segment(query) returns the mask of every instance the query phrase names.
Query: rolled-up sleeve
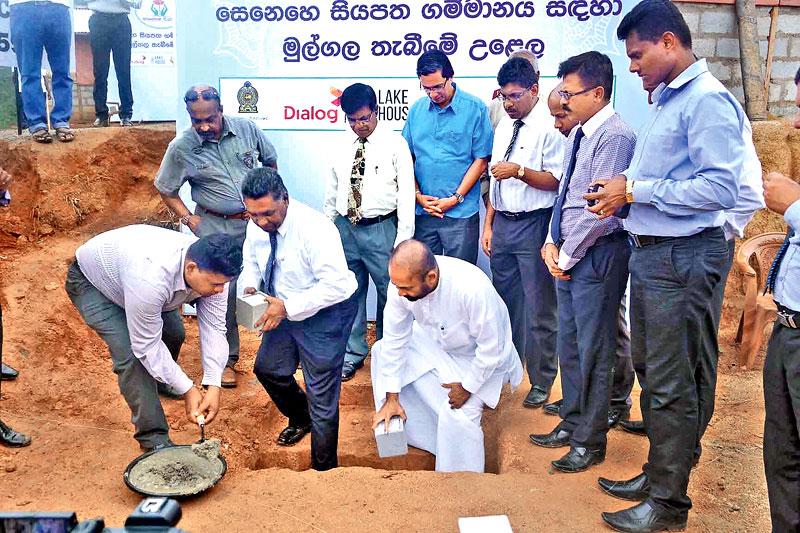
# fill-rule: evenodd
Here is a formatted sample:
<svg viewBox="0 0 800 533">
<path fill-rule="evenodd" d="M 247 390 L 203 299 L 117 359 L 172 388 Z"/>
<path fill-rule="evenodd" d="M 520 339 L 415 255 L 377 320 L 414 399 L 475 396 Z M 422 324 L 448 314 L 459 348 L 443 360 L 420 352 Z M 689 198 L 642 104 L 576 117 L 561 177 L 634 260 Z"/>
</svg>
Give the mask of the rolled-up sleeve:
<svg viewBox="0 0 800 533">
<path fill-rule="evenodd" d="M 227 283 L 222 293 L 200 299 L 197 305 L 197 313 L 201 354 L 203 367 L 203 385 L 220 386 L 223 370 L 228 360 L 229 348 L 226 336 L 226 318 L 228 291 L 230 287 Z"/>
<path fill-rule="evenodd" d="M 542 153 L 542 171 L 549 172 L 558 180 L 560 181 L 562 173 L 562 169 L 564 157 L 564 150 L 566 143 L 566 137 L 557 130 L 553 129 L 553 131 L 546 133 L 543 140 Z"/>
<path fill-rule="evenodd" d="M 267 137 L 264 131 L 260 130 L 254 123 L 252 127 L 256 130 L 258 147 L 260 154 L 259 159 L 263 165 L 268 167 L 277 168 L 277 153 L 274 147 Z"/>
<path fill-rule="evenodd" d="M 686 114 L 688 125 L 686 136 L 689 140 L 689 161 L 692 166 L 692 178 L 684 180 L 675 180 L 668 177 L 647 181 L 634 181 L 634 202 L 649 203 L 667 215 L 679 216 L 692 215 L 700 211 L 716 211 L 734 208 L 738 197 L 739 183 L 746 148 L 742 134 L 742 118 L 728 95 L 718 92 L 704 94 Z M 636 178 L 628 174 L 628 179 Z"/>
<path fill-rule="evenodd" d="M 158 381 L 171 386 L 180 394 L 184 394 L 192 387 L 193 382 L 173 359 L 168 349 L 162 340 L 163 323 L 162 316 L 163 306 L 169 297 L 169 291 L 162 287 L 156 287 L 141 279 L 136 278 L 124 282 L 123 290 L 125 302 L 125 311 L 132 352 L 141 362 L 150 375 Z"/>
</svg>

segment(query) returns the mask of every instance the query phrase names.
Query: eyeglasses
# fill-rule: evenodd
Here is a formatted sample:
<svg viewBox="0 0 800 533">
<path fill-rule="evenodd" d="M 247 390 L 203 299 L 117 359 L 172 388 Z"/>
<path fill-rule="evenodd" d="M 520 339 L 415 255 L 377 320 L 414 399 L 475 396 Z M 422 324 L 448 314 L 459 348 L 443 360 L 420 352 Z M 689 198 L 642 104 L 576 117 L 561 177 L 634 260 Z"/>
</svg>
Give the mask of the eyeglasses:
<svg viewBox="0 0 800 533">
<path fill-rule="evenodd" d="M 499 98 L 501 102 L 509 101 L 513 102 L 517 102 L 531 89 L 526 89 L 518 93 L 508 94 L 510 95 L 505 95 L 501 93 L 498 94 L 498 98 Z"/>
<path fill-rule="evenodd" d="M 368 115 L 363 117 L 357 118 L 352 118 L 349 116 L 346 117 L 347 121 L 350 126 L 353 126 L 360 123 L 364 124 L 368 124 L 375 112 L 373 111 Z"/>
<path fill-rule="evenodd" d="M 420 87 L 426 94 L 430 94 L 434 92 L 441 92 L 446 86 L 450 78 L 446 78 L 444 82 L 439 84 L 432 87 L 425 87 L 420 82 Z"/>
<path fill-rule="evenodd" d="M 597 87 L 592 87 L 576 92 L 572 92 L 560 90 L 557 92 L 559 96 L 565 100 L 569 100 L 573 97 L 587 93 L 595 89 Z"/>
<path fill-rule="evenodd" d="M 184 103 L 195 102 L 201 98 L 206 101 L 213 100 L 220 101 L 220 96 L 216 89 L 210 88 L 198 92 L 194 89 L 190 89 L 185 93 L 184 98 Z"/>
</svg>

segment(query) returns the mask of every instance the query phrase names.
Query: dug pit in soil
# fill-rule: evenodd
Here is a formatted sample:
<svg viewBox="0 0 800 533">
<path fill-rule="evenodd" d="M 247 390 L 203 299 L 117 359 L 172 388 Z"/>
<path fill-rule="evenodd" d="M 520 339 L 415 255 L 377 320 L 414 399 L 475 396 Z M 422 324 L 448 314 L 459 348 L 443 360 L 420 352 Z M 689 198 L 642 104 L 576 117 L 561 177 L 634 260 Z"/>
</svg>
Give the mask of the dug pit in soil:
<svg viewBox="0 0 800 533">
<path fill-rule="evenodd" d="M 138 462 L 131 470 L 128 477 L 130 484 L 137 489 L 145 493 L 169 496 L 191 495 L 199 493 L 213 485 L 223 474 L 224 466 L 218 455 L 219 445 L 218 440 L 215 454 L 213 442 L 205 441 L 211 443 L 207 447 L 204 442 L 199 451 L 191 447 L 179 446 L 162 449 Z M 207 459 L 213 455 L 213 460 Z"/>
</svg>

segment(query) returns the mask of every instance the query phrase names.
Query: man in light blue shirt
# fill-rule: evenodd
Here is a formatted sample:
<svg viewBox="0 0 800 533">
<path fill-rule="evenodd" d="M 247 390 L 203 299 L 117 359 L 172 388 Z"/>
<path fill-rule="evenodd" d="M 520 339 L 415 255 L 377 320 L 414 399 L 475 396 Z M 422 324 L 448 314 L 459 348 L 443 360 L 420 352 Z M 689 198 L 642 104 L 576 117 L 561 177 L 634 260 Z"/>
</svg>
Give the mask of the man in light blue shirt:
<svg viewBox="0 0 800 533">
<path fill-rule="evenodd" d="M 485 171 L 492 152 L 493 132 L 485 104 L 456 86 L 453 80 L 454 72 L 448 57 L 439 50 L 431 50 L 422 54 L 416 65 L 421 87 L 428 96 L 417 101 L 409 111 L 408 118 L 402 133 L 408 143 L 413 158 L 416 183 L 416 203 L 415 238 L 427 244 L 435 254 L 457 257 L 475 264 L 478 252 L 480 187 L 476 184 Z"/>
<path fill-rule="evenodd" d="M 800 499 L 800 487 L 797 482 L 797 475 L 800 468 L 800 443 L 797 438 L 798 414 L 800 399 L 797 376 L 800 371 L 800 185 L 789 177 L 773 172 L 763 181 L 767 207 L 783 216 L 789 227 L 787 237 L 768 275 L 767 290 L 773 292 L 778 309 L 778 315 L 769 344 L 764 365 L 765 426 L 763 436 L 764 461 L 773 531 L 800 531 L 800 510 L 797 504 Z M 794 123 L 795 128 L 800 128 L 800 68 L 795 77 L 798 111 Z"/>
<path fill-rule="evenodd" d="M 601 487 L 614 497 L 645 500 L 631 508 L 601 516 L 614 530 L 638 532 L 684 529 L 691 502 L 686 491 L 704 421 L 713 411 L 718 352 L 713 299 L 714 290 L 721 279 L 728 253 L 723 228 L 726 210 L 736 207 L 745 151 L 744 132 L 747 117 L 738 102 L 708 70 L 705 60 L 695 59 L 690 31 L 677 7 L 668 0 L 643 0 L 624 17 L 616 33 L 625 43 L 631 71 L 641 78 L 645 89 L 653 88 L 651 114 L 639 134 L 631 165 L 619 176 L 599 182 L 602 191 L 584 196 L 599 202 L 589 209 L 603 218 L 628 213 L 624 224 L 635 247 L 630 258 L 632 343 L 633 364 L 642 387 L 641 406 L 650 443 L 648 460 L 643 473 L 629 481 L 617 482 L 601 478 Z"/>
</svg>

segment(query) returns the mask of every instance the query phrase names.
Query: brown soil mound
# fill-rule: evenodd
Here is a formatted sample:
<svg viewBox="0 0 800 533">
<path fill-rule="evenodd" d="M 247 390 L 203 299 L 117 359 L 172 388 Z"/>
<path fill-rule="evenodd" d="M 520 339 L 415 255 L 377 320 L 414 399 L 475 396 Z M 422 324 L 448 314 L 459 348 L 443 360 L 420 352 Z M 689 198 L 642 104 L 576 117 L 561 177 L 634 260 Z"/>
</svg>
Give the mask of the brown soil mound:
<svg viewBox="0 0 800 533">
<path fill-rule="evenodd" d="M 151 182 L 173 130 L 162 128 L 81 130 L 71 145 L 0 144 L 0 162 L 16 174 L 13 208 L 0 211 L 0 284 L 6 328 L 5 360 L 22 371 L 17 382 L 4 382 L 0 416 L 14 427 L 33 436 L 33 446 L 22 450 L 0 449 L 0 510 L 76 510 L 83 519 L 103 515 L 109 525 L 120 526 L 139 499 L 122 484 L 122 471 L 140 452 L 133 438 L 129 411 L 119 393 L 104 344 L 82 322 L 62 288 L 66 267 L 78 245 L 100 231 L 136 221 L 170 221 Z M 647 455 L 647 439 L 612 430 L 606 463 L 579 475 L 553 474 L 548 465 L 565 451 L 539 449 L 528 443 L 528 434 L 550 431 L 558 420 L 521 407 L 526 385 L 504 399 L 499 410 L 485 416 L 487 465 L 495 474 L 435 474 L 431 455 L 414 449 L 407 457 L 378 460 L 371 433 L 371 393 L 368 366 L 343 387 L 339 469 L 324 473 L 297 470 L 308 468 L 309 438 L 292 448 L 279 448 L 273 441 L 285 423 L 251 372 L 258 337 L 243 331 L 240 387 L 223 393 L 223 407 L 218 419 L 206 428 L 207 437 L 219 438 L 230 470 L 221 483 L 201 498 L 185 503 L 181 528 L 192 531 L 457 531 L 457 517 L 507 513 L 515 531 L 603 531 L 599 513 L 628 506 L 603 494 L 595 485 L 598 476 L 622 479 L 637 474 Z M 769 521 L 761 458 L 763 413 L 760 373 L 735 371 L 736 349 L 732 344 L 738 301 L 725 310 L 716 415 L 706 436 L 702 464 L 693 472 L 689 491 L 695 503 L 688 522 L 692 531 L 766 531 Z M 163 400 L 176 443 L 192 443 L 200 437 L 197 426 L 186 421 L 182 402 Z M 187 319 L 187 339 L 180 361 L 191 377 L 199 378 L 197 329 L 193 319 Z"/>
</svg>

